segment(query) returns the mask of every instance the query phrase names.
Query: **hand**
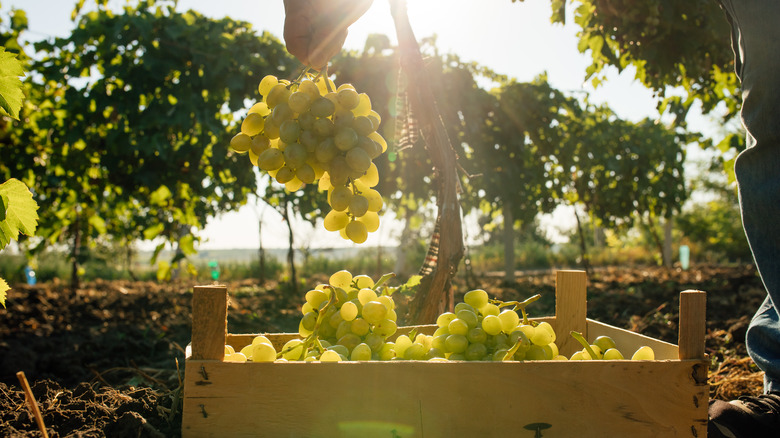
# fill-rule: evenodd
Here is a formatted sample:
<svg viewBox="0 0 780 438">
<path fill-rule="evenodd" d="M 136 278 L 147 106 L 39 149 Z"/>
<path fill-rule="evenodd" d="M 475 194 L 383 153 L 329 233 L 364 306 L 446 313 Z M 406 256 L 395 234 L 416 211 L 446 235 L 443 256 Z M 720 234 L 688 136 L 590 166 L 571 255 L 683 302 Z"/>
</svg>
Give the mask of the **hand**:
<svg viewBox="0 0 780 438">
<path fill-rule="evenodd" d="M 319 70 L 326 66 L 329 60 L 341 50 L 347 35 L 347 29 L 369 9 L 373 0 L 284 0 L 285 12 L 284 34 L 287 50 L 304 64 L 315 69 Z"/>
</svg>

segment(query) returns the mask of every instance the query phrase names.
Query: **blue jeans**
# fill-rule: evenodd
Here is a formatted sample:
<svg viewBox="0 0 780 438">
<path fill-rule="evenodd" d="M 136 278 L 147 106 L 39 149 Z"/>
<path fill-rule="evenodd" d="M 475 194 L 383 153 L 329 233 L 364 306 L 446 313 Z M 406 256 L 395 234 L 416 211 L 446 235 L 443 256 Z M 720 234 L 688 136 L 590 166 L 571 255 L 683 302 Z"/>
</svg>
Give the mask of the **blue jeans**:
<svg viewBox="0 0 780 438">
<path fill-rule="evenodd" d="M 747 332 L 746 343 L 749 355 L 765 374 L 765 392 L 780 391 L 780 320 L 776 303 L 780 305 L 780 0 L 720 0 L 732 27 L 732 44 L 735 54 L 736 73 L 741 81 L 743 102 L 740 116 L 746 131 L 747 148 L 737 156 L 735 171 L 738 184 L 743 224 L 757 268 L 768 294 L 764 302 L 752 319 Z"/>
</svg>

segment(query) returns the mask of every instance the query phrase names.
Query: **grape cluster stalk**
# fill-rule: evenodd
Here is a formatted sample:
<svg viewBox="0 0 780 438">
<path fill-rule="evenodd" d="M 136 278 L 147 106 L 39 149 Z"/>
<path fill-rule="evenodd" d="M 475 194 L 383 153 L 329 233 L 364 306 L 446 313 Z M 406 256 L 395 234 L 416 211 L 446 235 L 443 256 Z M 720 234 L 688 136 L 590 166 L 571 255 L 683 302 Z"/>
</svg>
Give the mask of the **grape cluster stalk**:
<svg viewBox="0 0 780 438">
<path fill-rule="evenodd" d="M 307 184 L 318 183 L 319 190 L 327 192 L 327 199 L 331 209 L 324 217 L 325 230 L 339 233 L 344 238 L 357 243 L 365 242 L 369 233 L 379 229 L 379 213 L 383 207 L 383 198 L 375 188 L 380 179 L 374 160 L 387 150 L 387 143 L 378 131 L 381 120 L 380 115 L 372 109 L 369 95 L 358 92 L 352 84 L 343 84 L 338 87 L 327 76 L 304 73 L 294 83 L 269 74 L 263 78 L 257 88 L 263 100 L 251 106 L 241 125 L 241 131 L 231 139 L 230 147 L 235 153 L 248 154 L 251 163 L 267 173 L 288 191 L 295 192 Z"/>
</svg>

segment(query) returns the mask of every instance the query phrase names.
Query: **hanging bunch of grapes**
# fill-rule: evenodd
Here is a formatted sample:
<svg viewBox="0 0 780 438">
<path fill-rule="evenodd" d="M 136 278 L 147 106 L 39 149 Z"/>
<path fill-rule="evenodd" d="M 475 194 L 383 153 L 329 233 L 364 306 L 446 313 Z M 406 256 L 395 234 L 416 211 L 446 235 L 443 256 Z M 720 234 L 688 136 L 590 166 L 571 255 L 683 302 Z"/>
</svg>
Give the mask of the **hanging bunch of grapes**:
<svg viewBox="0 0 780 438">
<path fill-rule="evenodd" d="M 230 145 L 235 152 L 248 154 L 251 162 L 269 175 L 291 192 L 299 190 L 303 185 L 317 182 L 320 191 L 326 191 L 331 209 L 324 218 L 324 226 L 329 231 L 339 232 L 342 237 L 357 243 L 364 243 L 368 234 L 379 228 L 379 212 L 383 206 L 382 196 L 374 188 L 379 182 L 378 170 L 373 160 L 386 151 L 387 143 L 377 131 L 381 120 L 379 114 L 372 109 L 369 97 L 364 93 L 358 93 L 350 83 L 336 87 L 333 81 L 324 76 L 310 76 L 306 74 L 294 82 L 280 80 L 271 74 L 263 78 L 257 89 L 264 99 L 251 107 L 241 126 L 241 132 L 232 139 Z"/>
</svg>

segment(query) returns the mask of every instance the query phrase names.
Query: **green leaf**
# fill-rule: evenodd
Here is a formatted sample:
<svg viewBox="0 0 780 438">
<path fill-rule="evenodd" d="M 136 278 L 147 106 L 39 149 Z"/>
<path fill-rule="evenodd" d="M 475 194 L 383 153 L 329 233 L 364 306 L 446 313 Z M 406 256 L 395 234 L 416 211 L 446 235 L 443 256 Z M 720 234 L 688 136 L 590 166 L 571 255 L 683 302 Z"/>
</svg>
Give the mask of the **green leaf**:
<svg viewBox="0 0 780 438">
<path fill-rule="evenodd" d="M 157 223 L 157 224 L 144 230 L 143 233 L 145 240 L 152 240 L 160 235 L 164 231 L 165 225 L 162 223 Z"/>
<path fill-rule="evenodd" d="M 19 119 L 19 111 L 22 105 L 23 95 L 20 77 L 24 75 L 23 64 L 17 59 L 17 55 L 10 52 L 6 52 L 4 47 L 0 46 L 0 114 L 5 114 L 17 120 Z"/>
<path fill-rule="evenodd" d="M 26 185 L 20 181 L 13 178 L 0 185 L 0 194 L 3 198 L 3 203 L 5 207 L 5 217 L 0 223 L 0 248 L 4 247 L 12 240 L 17 240 L 20 232 L 29 236 L 33 235 L 37 226 L 38 216 L 37 212 L 38 206 L 36 202 L 32 199 L 32 195 Z"/>
<path fill-rule="evenodd" d="M 6 293 L 10 288 L 7 283 L 4 279 L 0 278 L 0 305 L 1 303 L 4 308 L 7 294 Z"/>
<path fill-rule="evenodd" d="M 194 246 L 194 237 L 192 234 L 188 234 L 184 236 L 179 240 L 179 247 L 184 255 L 189 256 L 196 254 L 197 252 Z"/>
<path fill-rule="evenodd" d="M 151 194 L 150 199 L 150 203 L 154 205 L 161 206 L 167 206 L 167 200 L 171 198 L 172 193 L 168 187 L 163 185 L 159 187 L 156 191 Z"/>
<path fill-rule="evenodd" d="M 166 261 L 161 261 L 158 263 L 158 267 L 156 276 L 158 281 L 169 281 L 171 278 L 171 264 Z"/>
<path fill-rule="evenodd" d="M 6 205 L 8 205 L 8 201 L 7 197 L 0 195 L 0 221 L 4 221 L 6 217 Z"/>
</svg>

